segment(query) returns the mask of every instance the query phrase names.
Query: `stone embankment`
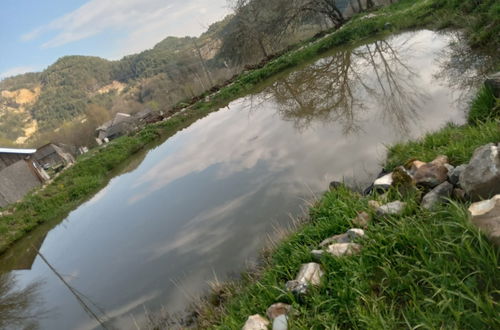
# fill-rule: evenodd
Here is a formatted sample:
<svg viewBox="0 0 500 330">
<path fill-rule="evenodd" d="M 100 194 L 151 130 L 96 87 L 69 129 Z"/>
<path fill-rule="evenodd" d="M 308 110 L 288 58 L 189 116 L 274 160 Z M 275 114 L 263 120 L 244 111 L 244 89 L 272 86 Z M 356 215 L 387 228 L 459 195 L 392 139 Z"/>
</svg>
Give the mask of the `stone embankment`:
<svg viewBox="0 0 500 330">
<path fill-rule="evenodd" d="M 439 156 L 427 163 L 417 160 L 412 160 L 403 166 L 399 166 L 392 173 L 386 173 L 375 181 L 367 192 L 386 202 L 382 205 L 376 200 L 369 201 L 373 216 L 366 212 L 360 212 L 350 221 L 354 227 L 343 233 L 324 239 L 311 253 L 311 262 L 301 265 L 296 278 L 287 282 L 284 289 L 299 297 L 308 294 L 308 290 L 313 286 L 321 286 L 324 272 L 319 262 L 325 254 L 335 258 L 355 257 L 363 252 L 363 241 L 369 233 L 365 233 L 369 223 L 375 220 L 380 220 L 385 217 L 404 214 L 406 210 L 408 199 L 416 199 L 422 208 L 431 212 L 437 209 L 440 204 L 456 200 L 461 202 L 472 201 L 469 210 L 471 223 L 477 227 L 494 244 L 500 247 L 500 162 L 499 145 L 491 143 L 476 149 L 468 164 L 462 164 L 455 167 L 450 164 L 446 156 Z M 266 312 L 267 318 L 258 314 L 248 317 L 243 330 L 264 330 L 272 326 L 272 330 L 284 330 L 288 328 L 288 318 L 293 316 L 292 306 L 279 302 L 270 306 Z M 407 201 L 390 200 L 390 191 L 397 191 L 397 196 L 404 196 Z M 337 189 L 342 183 L 332 182 L 329 189 Z"/>
</svg>

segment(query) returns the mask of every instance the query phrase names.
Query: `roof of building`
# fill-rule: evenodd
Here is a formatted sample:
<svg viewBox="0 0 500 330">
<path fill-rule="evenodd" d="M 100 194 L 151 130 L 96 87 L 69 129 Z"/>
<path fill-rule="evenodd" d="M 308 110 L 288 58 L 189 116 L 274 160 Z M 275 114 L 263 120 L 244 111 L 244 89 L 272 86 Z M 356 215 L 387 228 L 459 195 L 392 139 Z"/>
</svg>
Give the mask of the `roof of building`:
<svg viewBox="0 0 500 330">
<path fill-rule="evenodd" d="M 32 154 L 36 152 L 36 149 L 25 149 L 7 148 L 0 148 L 0 153 L 4 153 L 23 154 Z"/>
<path fill-rule="evenodd" d="M 96 129 L 97 130 L 106 130 L 111 127 L 125 121 L 130 121 L 133 119 L 130 114 L 127 114 L 118 112 L 113 119 L 105 123 Z"/>
<path fill-rule="evenodd" d="M 147 108 L 145 108 L 145 109 L 135 114 L 134 113 L 134 117 L 138 119 L 142 119 L 152 114 L 153 113 L 151 109 Z"/>
<path fill-rule="evenodd" d="M 60 147 L 53 143 L 49 143 L 47 144 L 42 146 L 38 148 L 34 155 L 35 159 L 40 160 L 45 157 L 51 154 L 56 153 L 61 154 L 64 152 Z"/>
</svg>

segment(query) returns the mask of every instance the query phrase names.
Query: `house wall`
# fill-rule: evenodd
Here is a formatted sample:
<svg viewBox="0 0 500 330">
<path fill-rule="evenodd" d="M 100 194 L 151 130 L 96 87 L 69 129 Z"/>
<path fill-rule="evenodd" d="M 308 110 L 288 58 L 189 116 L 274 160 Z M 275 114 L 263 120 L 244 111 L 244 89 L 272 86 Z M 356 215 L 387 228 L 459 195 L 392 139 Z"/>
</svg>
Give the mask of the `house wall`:
<svg viewBox="0 0 500 330">
<path fill-rule="evenodd" d="M 22 154 L 10 153 L 0 153 L 0 171 L 18 161 L 23 159 L 29 155 Z"/>
<path fill-rule="evenodd" d="M 24 160 L 21 160 L 7 167 L 0 171 L 0 207 L 3 207 L 7 205 L 18 201 L 24 197 L 31 190 L 41 185 L 41 182 L 28 162 Z"/>
</svg>

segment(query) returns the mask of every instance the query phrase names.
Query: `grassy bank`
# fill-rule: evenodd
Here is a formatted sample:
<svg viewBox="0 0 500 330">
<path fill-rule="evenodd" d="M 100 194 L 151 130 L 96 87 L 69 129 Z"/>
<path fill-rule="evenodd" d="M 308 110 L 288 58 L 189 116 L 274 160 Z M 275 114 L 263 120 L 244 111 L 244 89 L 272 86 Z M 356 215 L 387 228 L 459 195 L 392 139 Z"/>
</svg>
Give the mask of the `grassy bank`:
<svg viewBox="0 0 500 330">
<path fill-rule="evenodd" d="M 498 262 L 499 253 L 473 228 L 469 226 L 464 205 L 450 204 L 435 212 L 426 212 L 420 209 L 413 200 L 406 200 L 411 205 L 404 215 L 375 220 L 367 229 L 368 239 L 363 240 L 363 250 L 360 256 L 337 258 L 325 256 L 320 259 L 325 275 L 320 286 L 310 291 L 304 299 L 300 300 L 284 290 L 286 281 L 295 277 L 301 264 L 311 262 L 311 251 L 324 239 L 352 228 L 351 220 L 360 210 L 371 211 L 367 204 L 369 198 L 363 198 L 345 189 L 340 189 L 326 194 L 311 211 L 311 222 L 281 244 L 268 260 L 268 264 L 256 281 L 250 276 L 241 282 L 227 288 L 225 294 L 231 297 L 219 308 L 203 312 L 200 322 L 201 328 L 240 329 L 248 316 L 258 313 L 264 315 L 267 307 L 276 302 L 290 303 L 296 312 L 289 320 L 289 329 L 318 329 L 351 328 L 372 329 L 421 328 L 432 329 L 441 328 L 462 329 L 479 328 L 498 328 L 500 274 Z"/>
<path fill-rule="evenodd" d="M 471 40 L 475 45 L 493 47 L 499 44 L 498 23 L 498 2 L 491 0 L 482 2 L 480 6 L 464 6 L 464 4 L 475 4 L 475 1 L 451 1 L 426 0 L 418 1 L 403 0 L 393 6 L 379 10 L 376 16 L 365 20 L 359 16 L 354 18 L 341 29 L 317 41 L 300 45 L 294 50 L 269 62 L 264 67 L 243 74 L 232 83 L 211 96 L 209 101 L 200 101 L 181 114 L 159 124 L 150 126 L 136 135 L 115 140 L 107 148 L 96 150 L 79 160 L 77 164 L 66 171 L 39 193 L 29 195 L 21 202 L 8 208 L 16 210 L 10 215 L 0 218 L 0 253 L 38 224 L 56 218 L 61 218 L 74 208 L 89 198 L 107 184 L 114 170 L 127 161 L 131 155 L 163 137 L 168 137 L 189 124 L 235 99 L 248 93 L 256 86 L 274 75 L 316 58 L 336 46 L 358 42 L 373 36 L 393 33 L 405 29 L 419 27 L 466 27 Z M 463 21 L 464 14 L 469 20 Z"/>
<path fill-rule="evenodd" d="M 261 270 L 245 274 L 240 281 L 227 284 L 217 291 L 217 304 L 205 304 L 200 309 L 199 328 L 230 329 L 241 328 L 249 315 L 258 314 L 265 315 L 266 310 L 272 303 L 281 302 L 292 305 L 294 311 L 289 318 L 289 329 L 394 329 L 405 328 L 500 329 L 500 253 L 468 220 L 468 203 L 450 202 L 434 211 L 422 210 L 413 196 L 403 197 L 395 190 L 390 190 L 387 198 L 375 193 L 369 196 L 362 196 L 342 186 L 324 195 L 310 210 L 310 219 L 263 258 Z M 448 126 L 419 140 L 396 145 L 390 148 L 386 168 L 391 169 L 412 159 L 429 161 L 442 154 L 448 155 L 453 166 L 469 161 L 475 148 L 490 142 L 500 142 L 500 132 L 498 110 L 499 100 L 483 89 L 472 102 L 468 125 Z M 301 264 L 315 261 L 310 253 L 325 239 L 354 227 L 352 220 L 360 210 L 368 212 L 374 218 L 366 230 L 367 238 L 359 242 L 364 246 L 360 255 L 340 258 L 323 255 L 319 261 L 325 273 L 320 285 L 311 289 L 306 296 L 299 298 L 285 290 L 285 282 L 295 278 Z M 377 200 L 382 203 L 396 199 L 406 201 L 408 206 L 402 215 L 378 217 L 368 204 L 368 200 Z"/>
</svg>

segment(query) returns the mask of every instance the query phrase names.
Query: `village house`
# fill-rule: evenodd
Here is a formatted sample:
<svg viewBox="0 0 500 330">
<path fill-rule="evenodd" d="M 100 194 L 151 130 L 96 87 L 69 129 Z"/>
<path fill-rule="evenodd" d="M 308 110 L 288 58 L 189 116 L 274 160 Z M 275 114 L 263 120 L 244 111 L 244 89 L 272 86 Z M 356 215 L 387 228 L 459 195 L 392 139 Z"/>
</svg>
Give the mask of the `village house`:
<svg viewBox="0 0 500 330">
<path fill-rule="evenodd" d="M 122 113 L 117 113 L 113 119 L 105 123 L 96 129 L 97 139 L 98 144 L 114 139 L 118 137 L 126 134 L 134 130 L 135 126 L 134 124 L 135 118 L 128 114 Z"/>
<path fill-rule="evenodd" d="M 32 157 L 36 151 L 35 149 L 22 149 L 0 148 L 0 207 L 4 207 L 10 204 L 18 201 L 23 198 L 26 193 L 41 185 L 44 181 L 49 179 L 49 177 L 37 162 Z"/>
<path fill-rule="evenodd" d="M 134 117 L 138 123 L 143 125 L 145 124 L 149 124 L 160 121 L 163 119 L 163 113 L 162 111 L 158 112 L 152 110 L 148 108 L 145 109 L 135 114 L 134 113 Z"/>
<path fill-rule="evenodd" d="M 60 146 L 53 143 L 50 143 L 38 148 L 32 157 L 46 170 L 51 169 L 59 169 L 65 167 L 70 164 L 74 164 L 75 160 L 71 153 L 65 150 Z"/>
</svg>

